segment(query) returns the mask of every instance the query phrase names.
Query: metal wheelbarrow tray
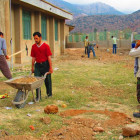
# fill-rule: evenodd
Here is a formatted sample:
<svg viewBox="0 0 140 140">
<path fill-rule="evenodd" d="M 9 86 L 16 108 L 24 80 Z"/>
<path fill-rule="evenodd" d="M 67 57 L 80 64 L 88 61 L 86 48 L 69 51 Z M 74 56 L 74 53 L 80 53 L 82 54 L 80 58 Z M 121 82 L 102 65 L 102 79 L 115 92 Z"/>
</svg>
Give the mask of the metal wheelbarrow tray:
<svg viewBox="0 0 140 140">
<path fill-rule="evenodd" d="M 12 87 L 17 89 L 22 90 L 24 88 L 26 90 L 30 91 L 41 87 L 43 83 L 44 79 L 44 77 L 34 77 L 38 80 L 37 81 L 30 83 L 17 83 L 12 81 L 14 81 L 21 78 L 31 77 L 33 76 L 19 76 L 21 77 L 17 77 L 6 81 L 4 82 L 6 83 Z"/>
<path fill-rule="evenodd" d="M 25 106 L 27 98 L 28 98 L 29 91 L 32 91 L 33 97 L 33 99 L 36 103 L 37 101 L 37 100 L 36 100 L 34 95 L 33 90 L 38 89 L 38 98 L 39 96 L 38 101 L 40 100 L 40 89 L 44 81 L 44 77 L 40 77 L 26 76 L 21 76 L 19 77 L 18 77 L 5 81 L 5 83 L 16 89 L 18 89 L 15 99 L 13 100 L 13 104 L 15 104 L 17 108 L 23 108 Z M 19 79 L 21 79 L 22 78 L 36 78 L 36 81 L 27 83 L 21 82 L 13 82 Z"/>
</svg>

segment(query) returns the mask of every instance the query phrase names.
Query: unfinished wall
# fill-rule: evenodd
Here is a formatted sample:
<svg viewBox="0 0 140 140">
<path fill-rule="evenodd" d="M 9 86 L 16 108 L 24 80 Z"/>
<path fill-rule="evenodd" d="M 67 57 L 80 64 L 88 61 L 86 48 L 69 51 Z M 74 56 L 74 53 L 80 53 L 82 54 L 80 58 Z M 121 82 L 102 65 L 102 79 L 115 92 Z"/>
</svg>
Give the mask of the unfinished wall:
<svg viewBox="0 0 140 140">
<path fill-rule="evenodd" d="M 131 49 L 131 41 L 129 40 L 122 39 L 118 41 L 117 42 L 117 48 L 122 49 Z M 99 46 L 100 49 L 105 49 L 112 48 L 112 41 L 111 40 L 109 41 L 98 41 L 96 42 Z M 71 42 L 66 44 L 66 48 L 84 48 L 84 42 Z"/>
</svg>

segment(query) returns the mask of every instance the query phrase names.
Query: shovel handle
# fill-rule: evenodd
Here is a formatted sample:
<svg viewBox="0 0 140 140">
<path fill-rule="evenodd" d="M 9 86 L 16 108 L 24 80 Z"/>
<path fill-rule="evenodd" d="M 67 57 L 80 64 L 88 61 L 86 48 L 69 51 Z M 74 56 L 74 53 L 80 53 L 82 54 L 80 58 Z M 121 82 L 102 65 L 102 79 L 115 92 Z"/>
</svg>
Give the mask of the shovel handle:
<svg viewBox="0 0 140 140">
<path fill-rule="evenodd" d="M 11 57 L 21 53 L 26 50 L 24 49 L 22 50 L 17 52 L 9 56 L 10 59 Z"/>
</svg>

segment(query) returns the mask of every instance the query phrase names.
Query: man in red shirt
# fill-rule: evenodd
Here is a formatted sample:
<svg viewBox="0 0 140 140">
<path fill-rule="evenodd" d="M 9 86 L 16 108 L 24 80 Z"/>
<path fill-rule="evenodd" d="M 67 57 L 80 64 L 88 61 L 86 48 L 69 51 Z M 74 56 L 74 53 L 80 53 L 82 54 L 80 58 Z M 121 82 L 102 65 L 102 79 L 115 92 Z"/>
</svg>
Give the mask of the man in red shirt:
<svg viewBox="0 0 140 140">
<path fill-rule="evenodd" d="M 39 77 L 43 76 L 47 73 L 45 80 L 45 84 L 46 88 L 47 96 L 50 97 L 52 96 L 52 88 L 51 73 L 53 73 L 51 58 L 52 53 L 51 52 L 50 48 L 48 44 L 42 42 L 42 38 L 41 33 L 37 32 L 36 31 L 33 35 L 35 42 L 35 43 L 32 47 L 31 51 L 32 63 L 32 74 L 33 72 L 35 76 L 39 76 Z M 41 98 L 41 91 L 39 96 L 39 91 L 40 90 L 36 89 L 36 98 L 38 101 L 40 96 Z"/>
</svg>

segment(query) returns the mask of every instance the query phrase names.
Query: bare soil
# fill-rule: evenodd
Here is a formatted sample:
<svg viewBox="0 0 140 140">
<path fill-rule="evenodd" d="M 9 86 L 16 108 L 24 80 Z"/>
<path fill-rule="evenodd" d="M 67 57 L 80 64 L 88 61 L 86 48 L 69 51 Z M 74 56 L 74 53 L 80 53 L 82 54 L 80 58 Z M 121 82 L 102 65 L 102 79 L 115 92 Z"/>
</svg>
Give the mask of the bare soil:
<svg viewBox="0 0 140 140">
<path fill-rule="evenodd" d="M 46 133 L 40 138 L 35 138 L 31 136 L 8 136 L 0 138 L 0 140 L 56 140 L 60 139 L 65 140 L 94 140 L 96 135 L 100 132 L 94 132 L 93 129 L 98 126 L 102 127 L 105 131 L 106 132 L 107 132 L 111 129 L 116 129 L 121 126 L 123 126 L 126 124 L 133 123 L 133 121 L 129 116 L 124 113 L 117 112 L 106 110 L 108 109 L 102 110 L 80 110 L 70 109 L 72 110 L 68 110 L 61 112 L 60 111 L 60 116 L 63 117 L 63 126 L 61 129 L 57 130 L 52 130 L 48 133 L 46 135 Z M 95 59 L 92 55 L 92 53 L 90 58 L 86 58 L 88 57 L 84 55 L 84 49 L 66 49 L 65 55 L 60 58 L 58 58 L 58 63 L 64 61 L 68 61 L 70 60 L 75 62 L 76 64 L 75 60 L 89 61 L 87 60 L 89 59 L 93 59 L 98 63 L 116 63 L 120 61 L 125 62 L 129 61 L 129 59 L 125 59 L 125 54 L 127 54 L 127 52 L 123 52 L 123 53 L 117 55 L 113 55 L 112 52 L 108 52 L 104 50 L 96 50 L 96 52 L 97 58 Z M 94 90 L 98 91 L 98 94 L 102 94 L 103 91 L 105 95 L 110 95 L 113 91 L 114 96 L 120 96 L 122 91 L 120 90 L 114 89 L 114 90 L 103 87 L 100 83 L 98 83 L 94 85 L 94 89 L 93 87 L 88 87 L 88 90 Z M 92 118 L 85 118 L 84 116 L 80 116 L 85 114 L 87 113 L 91 113 L 101 115 L 103 115 L 107 118 L 103 120 L 99 119 L 101 118 L 96 118 L 96 120 Z M 125 68 L 133 69 L 133 62 L 131 61 L 126 65 L 124 65 L 124 69 Z M 1 87 L 1 91 L 3 91 L 7 88 L 11 88 L 2 82 L 0 82 Z M 51 122 L 49 118 L 47 117 L 40 120 L 47 124 Z M 92 96 L 91 101 L 98 101 L 99 99 L 95 96 L 96 97 Z M 76 86 L 75 85 L 74 89 L 78 90 Z M 72 117 L 69 120 L 68 117 Z M 80 63 L 79 61 L 76 63 Z"/>
<path fill-rule="evenodd" d="M 5 83 L 0 81 L 0 87 L 1 85 L 0 89 L 1 91 L 6 89 L 7 88 L 11 88 Z"/>
<path fill-rule="evenodd" d="M 1 140 L 40 140 L 31 136 L 22 136 L 18 135 L 20 136 L 9 136 L 1 138 L 0 139 Z"/>
<path fill-rule="evenodd" d="M 89 112 L 93 112 L 95 114 L 103 114 L 109 117 L 109 119 L 102 122 L 100 122 L 102 127 L 105 128 L 112 128 L 122 125 L 127 124 L 133 122 L 131 118 L 126 115 L 126 114 L 118 112 L 114 112 L 106 110 L 68 110 L 59 114 L 61 115 L 59 116 L 66 117 L 71 116 L 75 116 L 85 113 Z"/>
</svg>

